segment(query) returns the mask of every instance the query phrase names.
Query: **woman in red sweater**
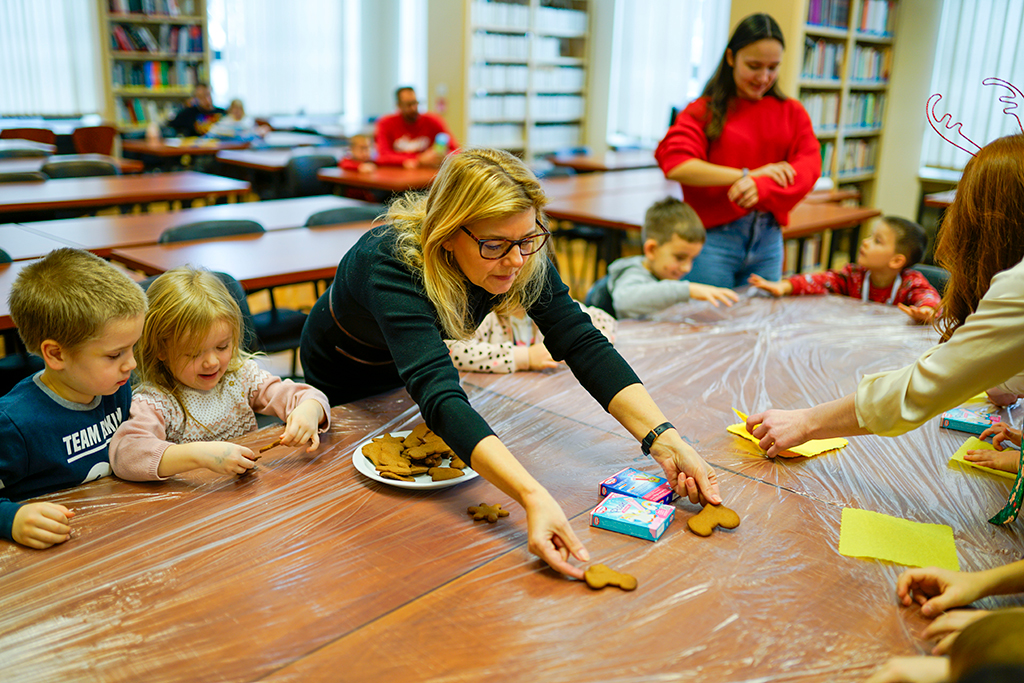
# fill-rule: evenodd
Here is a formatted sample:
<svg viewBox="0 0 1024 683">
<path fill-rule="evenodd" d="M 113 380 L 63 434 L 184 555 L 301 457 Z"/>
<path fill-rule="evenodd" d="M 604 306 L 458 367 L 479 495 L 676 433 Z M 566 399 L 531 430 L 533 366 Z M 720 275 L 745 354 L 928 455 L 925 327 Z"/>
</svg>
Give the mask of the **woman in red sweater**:
<svg viewBox="0 0 1024 683">
<path fill-rule="evenodd" d="M 752 14 L 740 22 L 730 39 L 718 68 L 707 84 L 702 95 L 681 112 L 654 154 L 667 178 L 681 182 L 685 201 L 695 209 L 707 230 L 707 242 L 686 279 L 720 287 L 735 287 L 745 284 L 752 273 L 773 281 L 780 279 L 784 260 L 780 226 L 788 224 L 788 213 L 812 189 L 821 172 L 820 148 L 808 115 L 798 100 L 788 98 L 778 89 L 777 78 L 785 44 L 777 22 L 767 14 Z"/>
</svg>

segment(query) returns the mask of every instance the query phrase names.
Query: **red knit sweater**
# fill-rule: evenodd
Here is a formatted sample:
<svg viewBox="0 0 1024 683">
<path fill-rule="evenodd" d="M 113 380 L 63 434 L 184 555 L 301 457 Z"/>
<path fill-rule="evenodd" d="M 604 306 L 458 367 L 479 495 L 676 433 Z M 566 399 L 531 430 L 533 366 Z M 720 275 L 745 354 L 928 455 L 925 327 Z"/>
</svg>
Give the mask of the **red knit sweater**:
<svg viewBox="0 0 1024 683">
<path fill-rule="evenodd" d="M 449 152 L 458 149 L 458 144 L 441 118 L 429 113 L 421 113 L 411 125 L 400 114 L 396 113 L 379 118 L 376 127 L 376 144 L 378 157 L 383 160 L 378 162 L 384 165 L 395 165 L 395 159 L 415 159 L 418 154 L 428 149 L 434 142 L 436 135 L 443 132 L 449 134 Z"/>
<path fill-rule="evenodd" d="M 768 177 L 755 177 L 759 199 L 753 210 L 771 212 L 781 225 L 788 225 L 788 213 L 812 189 L 821 172 L 820 148 L 808 115 L 797 99 L 782 100 L 769 96 L 755 102 L 734 97 L 725 118 L 722 135 L 710 145 L 704 131 L 708 98 L 700 98 L 691 103 L 679 115 L 656 150 L 655 157 L 665 175 L 685 161 L 696 159 L 723 166 L 754 169 L 769 163 L 788 161 L 796 171 L 795 183 L 784 188 Z M 693 207 L 707 229 L 723 225 L 744 216 L 751 210 L 741 208 L 727 198 L 729 186 L 701 187 L 682 184 L 684 200 Z"/>
</svg>

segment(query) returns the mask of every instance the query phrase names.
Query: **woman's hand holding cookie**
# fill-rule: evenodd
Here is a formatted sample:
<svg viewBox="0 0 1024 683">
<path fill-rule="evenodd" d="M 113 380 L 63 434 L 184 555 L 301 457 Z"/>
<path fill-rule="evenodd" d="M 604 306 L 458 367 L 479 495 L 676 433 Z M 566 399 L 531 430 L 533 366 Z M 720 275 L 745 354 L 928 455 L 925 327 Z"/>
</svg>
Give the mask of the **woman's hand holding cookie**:
<svg viewBox="0 0 1024 683">
<path fill-rule="evenodd" d="M 589 554 L 570 526 L 568 521 L 559 505 L 544 488 L 539 490 L 523 498 L 523 505 L 526 512 L 528 525 L 528 545 L 530 552 L 542 559 L 555 570 L 569 576 L 583 580 L 585 570 L 568 563 L 570 555 L 583 562 L 589 561 Z"/>
<path fill-rule="evenodd" d="M 651 454 L 662 467 L 666 478 L 678 496 L 688 498 L 690 502 L 703 504 L 707 503 L 718 504 L 722 502 L 715 472 L 692 447 L 681 438 L 676 430 L 671 429 L 662 433 L 651 449 Z"/>
</svg>

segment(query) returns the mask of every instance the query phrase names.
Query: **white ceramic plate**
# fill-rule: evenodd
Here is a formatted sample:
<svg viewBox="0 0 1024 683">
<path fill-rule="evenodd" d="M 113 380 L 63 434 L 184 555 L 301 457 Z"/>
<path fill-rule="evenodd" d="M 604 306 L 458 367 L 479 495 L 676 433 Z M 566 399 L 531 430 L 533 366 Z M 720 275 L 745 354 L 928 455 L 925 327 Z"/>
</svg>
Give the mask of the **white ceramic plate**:
<svg viewBox="0 0 1024 683">
<path fill-rule="evenodd" d="M 410 482 L 385 478 L 380 476 L 373 464 L 367 457 L 362 454 L 362 447 L 367 444 L 372 443 L 372 438 L 360 444 L 353 453 L 352 462 L 358 471 L 375 481 L 394 487 L 423 490 L 438 489 L 454 486 L 475 478 L 479 475 L 469 467 L 463 470 L 464 476 L 452 479 L 433 482 L 429 474 L 418 475 L 414 477 L 415 481 Z M 403 438 L 409 435 L 410 431 L 398 431 L 390 434 L 395 437 Z"/>
</svg>

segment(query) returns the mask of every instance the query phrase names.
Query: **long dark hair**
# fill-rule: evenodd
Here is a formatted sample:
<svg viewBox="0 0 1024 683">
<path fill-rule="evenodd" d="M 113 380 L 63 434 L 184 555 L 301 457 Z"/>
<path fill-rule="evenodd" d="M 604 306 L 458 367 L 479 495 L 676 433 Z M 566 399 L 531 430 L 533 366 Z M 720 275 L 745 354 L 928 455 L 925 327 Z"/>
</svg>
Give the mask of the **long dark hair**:
<svg viewBox="0 0 1024 683">
<path fill-rule="evenodd" d="M 747 16 L 738 24 L 731 37 L 718 67 L 704 88 L 702 96 L 709 98 L 707 119 L 705 126 L 705 134 L 709 140 L 717 139 L 721 134 L 727 109 L 736 92 L 733 67 L 728 64 L 726 52 L 731 51 L 734 61 L 739 50 L 748 45 L 763 39 L 776 39 L 785 49 L 785 44 L 780 27 L 772 17 L 764 12 Z M 777 78 L 766 94 L 781 100 L 788 99 L 780 90 Z"/>
</svg>

